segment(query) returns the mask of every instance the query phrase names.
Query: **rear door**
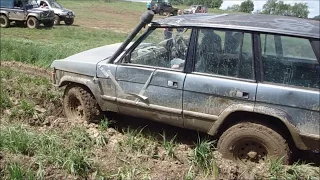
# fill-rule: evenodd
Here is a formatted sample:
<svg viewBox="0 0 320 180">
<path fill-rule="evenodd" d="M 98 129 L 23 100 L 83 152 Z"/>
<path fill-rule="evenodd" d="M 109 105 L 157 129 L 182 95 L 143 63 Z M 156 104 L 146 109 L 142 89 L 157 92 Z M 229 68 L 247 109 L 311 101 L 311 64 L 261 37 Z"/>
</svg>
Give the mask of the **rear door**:
<svg viewBox="0 0 320 180">
<path fill-rule="evenodd" d="M 198 37 L 194 62 L 193 73 L 187 74 L 184 87 L 183 98 L 183 104 L 184 126 L 188 128 L 194 129 L 205 132 L 209 131 L 213 124 L 223 112 L 238 110 L 247 106 L 253 110 L 256 92 L 257 83 L 254 79 L 252 44 L 252 35 L 249 33 L 234 31 L 207 29 L 200 29 L 198 33 Z"/>
</svg>

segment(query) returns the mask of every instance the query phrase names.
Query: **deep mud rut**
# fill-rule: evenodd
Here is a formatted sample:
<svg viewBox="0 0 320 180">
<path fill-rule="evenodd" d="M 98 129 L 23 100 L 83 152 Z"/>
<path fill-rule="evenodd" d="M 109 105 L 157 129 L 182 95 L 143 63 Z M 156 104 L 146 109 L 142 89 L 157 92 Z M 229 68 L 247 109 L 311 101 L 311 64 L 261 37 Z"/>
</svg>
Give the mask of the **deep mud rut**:
<svg viewBox="0 0 320 180">
<path fill-rule="evenodd" d="M 103 133 L 108 139 L 107 147 L 102 148 L 95 148 L 93 152 L 93 159 L 99 162 L 100 167 L 108 171 L 118 171 L 123 165 L 134 166 L 142 165 L 148 168 L 150 179 L 184 179 L 186 174 L 190 169 L 190 164 L 189 157 L 199 136 L 207 136 L 192 131 L 171 126 L 120 115 L 110 113 L 106 115 L 111 119 L 116 121 L 115 125 L 106 129 Z M 146 136 L 152 132 L 154 139 L 160 141 L 162 132 L 165 131 L 169 138 L 172 137 L 178 133 L 176 141 L 178 145 L 175 151 L 175 158 L 165 158 L 165 149 L 158 143 L 151 147 L 153 151 L 157 152 L 159 158 L 155 158 L 142 154 L 131 154 L 125 151 L 119 151 L 118 144 L 127 138 L 126 134 L 120 131 L 129 127 L 135 129 L 148 125 L 142 132 Z M 269 165 L 265 164 L 250 166 L 238 165 L 227 159 L 223 159 L 219 153 L 215 151 L 213 154 L 217 169 L 217 173 L 214 177 L 212 176 L 207 177 L 203 174 L 195 175 L 193 179 L 253 179 L 257 178 L 262 179 L 266 179 L 270 178 Z M 40 131 L 44 132 L 51 129 L 62 129 L 67 131 L 71 127 L 77 125 L 84 127 L 91 138 L 94 139 L 99 136 L 98 124 L 77 121 L 64 118 L 61 108 L 58 103 L 55 107 L 43 107 L 50 108 L 50 112 L 43 122 L 29 120 L 28 124 Z M 45 69 L 17 62 L 9 61 L 1 61 L 1 67 L 11 68 L 15 71 L 34 76 L 38 76 L 50 78 L 50 71 Z M 50 166 L 45 179 L 55 179 L 59 178 L 78 179 L 77 177 L 69 175 L 59 169 Z M 22 159 L 26 163 L 31 163 L 34 159 L 27 157 L 14 157 L 10 154 L 2 154 L 0 151 L 0 170 L 5 162 L 9 162 L 13 159 Z M 43 108 L 38 108 L 38 113 L 44 112 Z M 87 179 L 94 179 L 94 175 L 91 174 Z M 309 173 L 308 169 L 302 172 Z"/>
</svg>

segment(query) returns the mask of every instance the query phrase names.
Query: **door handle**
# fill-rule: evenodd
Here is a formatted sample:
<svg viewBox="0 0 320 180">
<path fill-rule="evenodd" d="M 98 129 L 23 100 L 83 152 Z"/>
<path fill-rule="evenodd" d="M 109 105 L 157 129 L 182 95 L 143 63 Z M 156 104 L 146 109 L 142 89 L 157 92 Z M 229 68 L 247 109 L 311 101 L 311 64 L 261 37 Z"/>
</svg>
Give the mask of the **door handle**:
<svg viewBox="0 0 320 180">
<path fill-rule="evenodd" d="M 178 86 L 178 82 L 170 81 L 169 80 L 167 85 L 170 87 L 174 87 L 177 88 Z"/>
<path fill-rule="evenodd" d="M 236 92 L 235 96 L 241 98 L 248 99 L 249 97 L 249 93 L 240 91 L 236 91 Z"/>
</svg>

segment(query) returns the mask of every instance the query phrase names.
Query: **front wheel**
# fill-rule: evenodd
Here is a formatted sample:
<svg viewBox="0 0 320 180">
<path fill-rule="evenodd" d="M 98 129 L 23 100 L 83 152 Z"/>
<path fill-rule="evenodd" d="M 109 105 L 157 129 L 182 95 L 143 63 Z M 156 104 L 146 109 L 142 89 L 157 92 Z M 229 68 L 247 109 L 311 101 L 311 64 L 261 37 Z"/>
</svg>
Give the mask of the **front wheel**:
<svg viewBox="0 0 320 180">
<path fill-rule="evenodd" d="M 38 19 L 37 19 L 34 17 L 29 17 L 27 21 L 27 24 L 28 28 L 35 29 L 39 28 L 39 23 Z"/>
<path fill-rule="evenodd" d="M 0 18 L 0 27 L 2 28 L 6 28 L 10 26 L 10 22 L 7 16 L 5 15 L 1 15 Z"/>
<path fill-rule="evenodd" d="M 65 19 L 65 21 L 64 21 L 66 25 L 72 25 L 74 23 L 74 19 Z"/>
<path fill-rule="evenodd" d="M 55 15 L 54 18 L 54 25 L 59 25 L 60 23 L 60 17 L 57 15 Z"/>
<path fill-rule="evenodd" d="M 63 105 L 65 114 L 67 118 L 71 119 L 75 119 L 83 121 L 92 122 L 100 121 L 101 111 L 94 97 L 88 89 L 81 86 L 73 85 L 68 85 L 65 90 L 63 98 Z"/>
<path fill-rule="evenodd" d="M 284 164 L 289 164 L 290 151 L 289 147 L 285 140 L 279 133 L 272 129 L 266 126 L 257 123 L 249 122 L 243 122 L 232 126 L 223 133 L 218 142 L 218 149 L 222 156 L 229 159 L 246 164 L 253 163 L 260 163 L 267 162 L 268 159 L 279 159 L 281 158 Z"/>
</svg>

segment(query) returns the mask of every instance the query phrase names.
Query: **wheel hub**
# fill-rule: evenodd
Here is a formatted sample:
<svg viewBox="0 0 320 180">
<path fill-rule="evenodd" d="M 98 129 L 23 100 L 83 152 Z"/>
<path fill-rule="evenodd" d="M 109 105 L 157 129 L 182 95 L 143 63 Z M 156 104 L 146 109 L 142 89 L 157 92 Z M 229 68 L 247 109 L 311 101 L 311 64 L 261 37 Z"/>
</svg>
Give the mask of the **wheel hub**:
<svg viewBox="0 0 320 180">
<path fill-rule="evenodd" d="M 84 110 L 82 105 L 79 99 L 75 96 L 70 96 L 69 99 L 69 109 L 73 117 L 80 119 L 82 119 L 84 116 Z"/>
<path fill-rule="evenodd" d="M 251 163 L 249 162 L 258 163 L 266 162 L 267 150 L 263 144 L 255 142 L 256 141 L 246 141 L 238 145 L 236 157 L 237 155 L 238 159 L 245 163 Z"/>
</svg>

